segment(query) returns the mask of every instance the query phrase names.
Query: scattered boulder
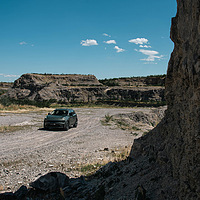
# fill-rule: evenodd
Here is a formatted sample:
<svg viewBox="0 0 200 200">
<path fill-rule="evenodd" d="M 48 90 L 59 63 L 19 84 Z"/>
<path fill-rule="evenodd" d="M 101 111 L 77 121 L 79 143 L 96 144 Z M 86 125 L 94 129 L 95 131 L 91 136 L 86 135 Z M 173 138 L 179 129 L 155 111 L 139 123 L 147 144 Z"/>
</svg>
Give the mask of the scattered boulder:
<svg viewBox="0 0 200 200">
<path fill-rule="evenodd" d="M 1 194 L 0 195 L 0 200 L 16 200 L 17 198 L 14 194 L 13 192 L 6 192 Z"/>
<path fill-rule="evenodd" d="M 21 199 L 27 195 L 28 191 L 27 187 L 23 185 L 13 194 L 15 195 L 17 199 Z"/>
<path fill-rule="evenodd" d="M 56 191 L 67 186 L 69 181 L 69 177 L 62 173 L 58 172 L 51 172 L 44 175 L 42 176 L 35 181 L 29 184 L 33 187 L 33 188 L 38 189 L 45 191 Z"/>
</svg>

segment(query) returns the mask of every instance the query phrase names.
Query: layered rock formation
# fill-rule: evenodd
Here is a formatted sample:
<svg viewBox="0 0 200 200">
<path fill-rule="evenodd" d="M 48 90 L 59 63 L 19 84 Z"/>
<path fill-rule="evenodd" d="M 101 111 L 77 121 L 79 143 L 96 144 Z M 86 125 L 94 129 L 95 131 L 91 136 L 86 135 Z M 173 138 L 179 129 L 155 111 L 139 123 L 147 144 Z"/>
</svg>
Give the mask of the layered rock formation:
<svg viewBox="0 0 200 200">
<path fill-rule="evenodd" d="M 40 86 L 55 84 L 58 86 L 61 85 L 88 85 L 86 86 L 93 85 L 102 85 L 94 75 L 79 75 L 75 74 L 61 75 L 41 74 L 23 74 L 21 77 L 14 82 L 14 88 L 19 88 L 23 89 L 24 88 L 29 89 L 27 88 L 31 89 L 37 86 L 38 85 L 42 85 Z"/>
<path fill-rule="evenodd" d="M 24 74 L 18 79 L 14 83 L 13 87 L 8 90 L 8 97 L 16 99 L 24 99 L 26 98 L 30 100 L 40 101 L 54 99 L 57 101 L 69 102 L 74 101 L 79 101 L 84 102 L 95 101 L 101 99 L 103 100 L 108 99 L 126 100 L 145 101 L 164 101 L 164 87 L 112 87 L 104 86 L 97 80 L 95 76 L 91 75 L 52 75 L 30 74 Z"/>
<path fill-rule="evenodd" d="M 145 86 L 165 86 L 165 81 L 166 75 L 156 75 L 154 76 L 140 77 L 122 78 L 118 78 L 108 79 L 98 80 L 102 83 L 106 85 L 127 86 L 134 86 L 138 87 Z"/>
</svg>

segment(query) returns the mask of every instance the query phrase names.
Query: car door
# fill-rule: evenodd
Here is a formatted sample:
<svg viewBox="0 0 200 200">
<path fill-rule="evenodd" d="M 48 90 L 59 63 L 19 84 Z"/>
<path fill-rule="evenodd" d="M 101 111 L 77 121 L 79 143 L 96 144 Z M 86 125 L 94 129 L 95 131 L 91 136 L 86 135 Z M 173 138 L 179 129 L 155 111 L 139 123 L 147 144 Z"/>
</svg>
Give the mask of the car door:
<svg viewBox="0 0 200 200">
<path fill-rule="evenodd" d="M 71 125 L 74 125 L 76 119 L 76 115 L 74 111 L 72 109 L 70 116 L 71 114 Z"/>
<path fill-rule="evenodd" d="M 73 126 L 75 124 L 77 116 L 76 115 L 75 111 L 73 111 Z"/>
<path fill-rule="evenodd" d="M 68 113 L 69 117 L 69 121 L 68 119 L 69 123 L 69 127 L 70 126 L 73 124 L 72 121 L 72 113 L 70 109 L 69 111 L 69 115 Z"/>
</svg>

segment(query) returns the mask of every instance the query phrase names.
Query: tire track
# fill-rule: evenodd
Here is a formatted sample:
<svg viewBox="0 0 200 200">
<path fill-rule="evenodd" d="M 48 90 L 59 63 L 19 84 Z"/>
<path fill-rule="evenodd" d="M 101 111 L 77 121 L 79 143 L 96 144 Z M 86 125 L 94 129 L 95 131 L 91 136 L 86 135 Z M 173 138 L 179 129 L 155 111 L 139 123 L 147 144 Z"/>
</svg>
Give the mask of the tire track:
<svg viewBox="0 0 200 200">
<path fill-rule="evenodd" d="M 37 129 L 37 126 L 33 127 L 33 129 L 23 130 L 14 132 L 11 134 L 4 134 L 0 135 L 0 159 L 3 158 L 8 157 L 14 154 L 17 156 L 19 154 L 28 154 L 38 149 L 51 147 L 56 145 L 58 146 L 78 137 L 90 134 L 94 129 L 102 129 L 100 121 L 107 113 L 114 114 L 126 111 L 126 112 L 130 112 L 130 109 L 95 109 L 89 108 L 87 109 L 77 109 L 78 119 L 78 128 L 72 128 L 67 131 L 60 131 L 48 130 Z M 28 117 L 30 118 L 30 113 Z M 40 116 L 41 118 L 41 113 Z"/>
</svg>

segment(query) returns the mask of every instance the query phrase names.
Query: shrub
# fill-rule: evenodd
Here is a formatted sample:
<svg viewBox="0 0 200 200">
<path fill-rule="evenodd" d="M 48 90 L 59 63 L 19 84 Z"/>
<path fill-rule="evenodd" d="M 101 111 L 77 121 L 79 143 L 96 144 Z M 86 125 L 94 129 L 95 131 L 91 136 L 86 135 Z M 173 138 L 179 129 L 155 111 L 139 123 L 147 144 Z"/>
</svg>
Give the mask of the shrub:
<svg viewBox="0 0 200 200">
<path fill-rule="evenodd" d="M 39 101 L 34 101 L 27 99 L 29 98 L 23 99 L 14 99 L 7 97 L 4 97 L 0 98 L 0 104 L 2 104 L 4 106 L 10 106 L 11 104 L 22 105 L 30 105 L 38 107 L 50 107 L 51 104 L 56 102 L 56 100 L 54 99 Z"/>
<path fill-rule="evenodd" d="M 105 122 L 107 122 L 108 123 L 111 119 L 112 121 L 112 116 L 108 114 L 106 115 L 105 116 Z"/>
</svg>

